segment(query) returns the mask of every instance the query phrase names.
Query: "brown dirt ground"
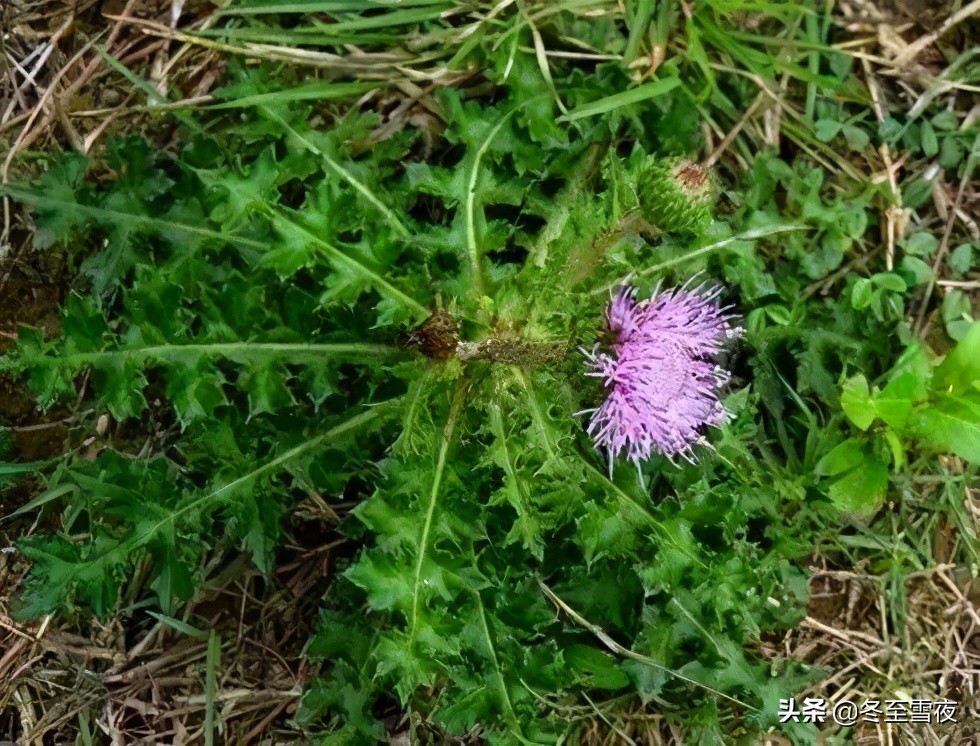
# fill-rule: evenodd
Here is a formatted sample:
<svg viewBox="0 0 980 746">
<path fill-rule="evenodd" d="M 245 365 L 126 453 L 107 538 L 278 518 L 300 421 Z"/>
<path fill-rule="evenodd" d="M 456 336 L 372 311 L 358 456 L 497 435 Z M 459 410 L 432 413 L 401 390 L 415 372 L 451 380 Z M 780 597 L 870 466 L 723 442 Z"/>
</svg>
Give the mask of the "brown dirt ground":
<svg viewBox="0 0 980 746">
<path fill-rule="evenodd" d="M 55 333 L 59 326 L 57 309 L 67 291 L 68 284 L 66 273 L 50 260 L 37 262 L 36 268 L 19 262 L 16 266 L 0 264 L 0 276 L 8 279 L 0 298 L 0 354 L 13 346 L 17 327 L 22 324 L 40 327 L 48 333 Z M 44 460 L 63 453 L 68 435 L 64 411 L 39 412 L 29 389 L 21 382 L 0 373 L 0 435 L 4 435 L 9 453 L 0 453 L 0 457 L 26 462 Z M 29 500 L 37 490 L 32 480 L 22 480 L 4 490 L 0 490 L 0 516 L 7 514 Z"/>
</svg>

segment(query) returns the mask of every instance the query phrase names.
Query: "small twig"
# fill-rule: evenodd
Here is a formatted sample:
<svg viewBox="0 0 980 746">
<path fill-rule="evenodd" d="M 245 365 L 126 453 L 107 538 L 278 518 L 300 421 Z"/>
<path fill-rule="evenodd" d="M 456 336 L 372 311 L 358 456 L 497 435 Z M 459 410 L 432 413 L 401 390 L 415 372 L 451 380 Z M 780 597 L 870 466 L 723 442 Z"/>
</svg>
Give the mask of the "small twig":
<svg viewBox="0 0 980 746">
<path fill-rule="evenodd" d="M 894 267 L 895 246 L 904 229 L 904 221 L 900 218 L 905 214 L 901 210 L 902 199 L 896 176 L 897 167 L 893 162 L 889 146 L 885 141 L 878 150 L 885 164 L 885 169 L 890 189 L 890 199 L 891 203 L 885 211 L 886 225 L 886 269 L 891 272 Z M 886 118 L 880 92 L 872 70 L 870 62 L 866 59 L 861 59 L 862 64 L 865 74 L 866 85 L 871 96 L 874 112 L 880 125 Z"/>
<path fill-rule="evenodd" d="M 944 287 L 948 287 L 964 289 L 980 289 L 980 281 L 964 281 L 942 280 L 937 281 L 937 285 Z"/>
<path fill-rule="evenodd" d="M 33 79 L 33 74 L 25 69 L 8 51 L 6 56 L 13 66 L 15 70 L 26 78 L 25 83 L 17 87 L 13 74 L 9 74 L 9 83 L 14 90 L 11 95 L 11 101 L 8 108 L 0 119 L 0 124 L 4 124 L 9 121 L 14 110 L 18 103 L 22 109 L 27 110 L 30 108 L 24 95 L 24 90 L 29 82 L 36 87 L 36 84 Z M 23 64 L 29 64 L 29 61 L 45 47 L 38 47 L 25 59 Z"/>
<path fill-rule="evenodd" d="M 967 185 L 971 183 L 973 170 L 975 163 L 974 159 L 970 157 L 961 181 L 953 207 L 950 211 L 938 250 L 932 266 L 932 271 L 919 311 L 916 322 L 916 336 L 923 337 L 925 330 L 924 322 L 929 302 L 936 285 L 936 279 L 940 266 L 943 261 L 948 250 L 953 227 L 956 221 L 957 211 L 962 203 Z"/>
<path fill-rule="evenodd" d="M 867 654 L 836 672 L 828 679 L 818 682 L 819 688 L 825 690 L 847 674 L 852 671 L 860 667 L 865 666 L 879 675 L 883 675 L 881 671 L 869 663 L 880 656 L 893 654 L 889 649 L 881 649 Z"/>
<path fill-rule="evenodd" d="M 539 580 L 538 585 L 548 598 L 577 623 L 597 637 L 610 651 L 622 656 L 645 664 L 662 671 L 674 677 L 749 710 L 758 712 L 759 708 L 751 705 L 677 672 L 672 669 L 661 664 L 649 657 L 638 653 L 621 645 L 606 633 L 600 626 L 589 622 L 554 593 L 549 587 Z"/>
<path fill-rule="evenodd" d="M 939 578 L 951 591 L 957 597 L 958 603 L 953 607 L 957 609 L 961 608 L 965 609 L 971 618 L 974 624 L 980 626 L 980 617 L 974 605 L 945 573 L 936 571 L 935 576 Z"/>
<path fill-rule="evenodd" d="M 619 736 L 632 746 L 637 746 L 637 743 L 630 736 L 617 726 L 603 713 L 598 708 L 585 692 L 582 692 L 582 695 L 599 717 Z"/>
<path fill-rule="evenodd" d="M 23 101 L 22 94 L 30 86 L 37 87 L 36 79 L 47 60 L 56 47 L 58 42 L 73 21 L 73 15 L 70 15 L 67 21 L 54 33 L 50 39 L 31 53 L 24 61 L 23 65 L 29 64 L 30 60 L 36 56 L 40 56 L 32 70 L 28 71 L 11 57 L 12 62 L 25 79 L 21 85 L 15 88 L 15 94 L 0 120 L 5 123 L 9 120 L 19 100 Z"/>
<path fill-rule="evenodd" d="M 916 57 L 928 46 L 936 41 L 957 25 L 980 12 L 980 0 L 976 0 L 948 18 L 937 30 L 924 35 L 907 46 L 894 60 L 894 64 L 898 67 L 904 67 Z"/>
<path fill-rule="evenodd" d="M 9 183 L 9 169 L 17 153 L 22 149 L 28 147 L 39 134 L 41 129 L 32 129 L 37 118 L 41 111 L 45 109 L 48 101 L 53 97 L 55 89 L 69 69 L 85 54 L 99 37 L 95 37 L 72 57 L 65 66 L 61 68 L 50 83 L 19 134 L 10 148 L 0 170 L 0 183 L 5 184 Z M 3 196 L 3 228 L 0 234 L 0 245 L 4 244 L 10 234 L 11 220 L 11 205 L 9 197 Z M 10 277 L 18 256 L 14 255 L 10 259 L 10 265 L 0 282 L 0 293 L 2 293 Z"/>
<path fill-rule="evenodd" d="M 0 430 L 4 431 L 24 433 L 37 432 L 58 427 L 74 420 L 79 414 L 75 413 L 70 416 L 55 421 L 23 426 L 4 426 L 0 425 Z M 95 411 L 90 409 L 80 414 L 84 415 Z"/>
<path fill-rule="evenodd" d="M 888 644 L 879 638 L 877 638 L 872 635 L 854 630 L 842 631 L 808 616 L 801 624 L 823 632 L 846 642 L 851 645 L 854 645 L 853 638 L 874 646 L 879 648 L 886 647 L 890 652 L 897 653 L 901 653 L 900 648 Z"/>
<path fill-rule="evenodd" d="M 862 269 L 873 259 L 873 254 L 862 254 L 828 276 L 812 284 L 805 289 L 803 293 L 803 298 L 808 299 L 819 290 L 821 295 L 826 295 L 835 283 L 857 269 Z"/>
<path fill-rule="evenodd" d="M 288 699 L 284 699 L 276 707 L 247 734 L 242 739 L 242 743 L 248 743 L 259 740 L 260 736 L 264 733 L 270 724 L 290 705 L 292 700 Z"/>
<path fill-rule="evenodd" d="M 9 624 L 3 619 L 5 618 L 0 618 L 0 626 L 7 630 L 24 639 L 29 641 L 34 642 L 34 638 L 22 631 L 16 627 Z"/>
<path fill-rule="evenodd" d="M 746 112 L 730 131 L 726 134 L 724 138 L 704 162 L 704 168 L 710 168 L 715 165 L 725 151 L 731 144 L 739 133 L 753 116 L 766 99 L 766 94 L 760 91 L 755 98 Z"/>
</svg>

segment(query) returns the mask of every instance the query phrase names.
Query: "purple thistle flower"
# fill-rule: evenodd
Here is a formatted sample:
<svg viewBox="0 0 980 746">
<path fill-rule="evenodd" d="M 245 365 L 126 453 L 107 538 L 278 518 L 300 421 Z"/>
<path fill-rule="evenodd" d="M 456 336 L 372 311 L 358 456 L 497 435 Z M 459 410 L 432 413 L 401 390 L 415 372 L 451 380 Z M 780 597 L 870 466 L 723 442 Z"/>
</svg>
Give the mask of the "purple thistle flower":
<svg viewBox="0 0 980 746">
<path fill-rule="evenodd" d="M 595 350 L 585 353 L 588 360 L 588 375 L 603 378 L 607 394 L 605 400 L 594 412 L 588 430 L 596 445 L 608 453 L 610 464 L 625 451 L 626 457 L 638 464 L 656 452 L 671 458 L 678 455 L 691 460 L 693 445 L 706 442 L 702 433 L 706 426 L 717 426 L 728 416 L 719 399 L 720 388 L 729 380 L 728 373 L 710 360 L 741 332 L 717 301 L 721 288 L 710 289 L 682 287 L 657 294 L 647 301 L 636 301 L 636 288 L 620 288 L 606 309 L 609 330 L 615 335 L 611 354 Z"/>
</svg>

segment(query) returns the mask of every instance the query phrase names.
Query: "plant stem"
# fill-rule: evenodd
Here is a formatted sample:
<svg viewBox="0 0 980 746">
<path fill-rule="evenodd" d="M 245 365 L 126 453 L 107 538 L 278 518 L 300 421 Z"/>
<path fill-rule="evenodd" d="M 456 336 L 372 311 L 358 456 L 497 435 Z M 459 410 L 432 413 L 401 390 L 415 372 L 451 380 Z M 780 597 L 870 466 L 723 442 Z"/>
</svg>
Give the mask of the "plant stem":
<svg viewBox="0 0 980 746">
<path fill-rule="evenodd" d="M 564 356 L 564 349 L 557 343 L 531 340 L 512 336 L 491 336 L 479 341 L 462 341 L 457 344 L 456 357 L 463 363 L 475 360 L 485 360 L 490 362 L 523 366 L 532 366 L 559 359 Z"/>
</svg>

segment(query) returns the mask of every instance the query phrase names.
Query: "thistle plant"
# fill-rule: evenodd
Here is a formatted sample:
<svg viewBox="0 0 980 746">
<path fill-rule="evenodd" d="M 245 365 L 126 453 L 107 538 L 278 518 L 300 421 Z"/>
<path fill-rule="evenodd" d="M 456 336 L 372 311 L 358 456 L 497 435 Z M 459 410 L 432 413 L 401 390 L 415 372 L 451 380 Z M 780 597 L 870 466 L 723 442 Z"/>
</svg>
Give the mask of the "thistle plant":
<svg viewBox="0 0 980 746">
<path fill-rule="evenodd" d="M 938 485 L 917 456 L 928 449 L 980 463 L 980 331 L 960 290 L 946 294 L 941 316 L 963 339 L 945 360 L 898 340 L 928 337 L 897 326 L 916 297 L 927 319 L 937 267 L 954 264 L 967 286 L 974 248 L 895 235 L 894 272 L 880 248 L 880 193 L 861 171 L 879 155 L 868 143 L 907 148 L 900 203 L 911 212 L 932 194 L 934 163 L 963 177 L 971 131 L 950 109 L 956 90 L 937 98 L 935 117 L 890 106 L 887 118 L 866 116 L 846 48 L 823 37 L 841 26 L 812 3 L 498 2 L 231 2 L 180 41 L 242 54 L 202 109 L 181 91 L 152 90 L 151 107 L 126 106 L 119 116 L 180 117 L 164 148 L 133 136 L 58 159 L 34 184 L 0 184 L 0 196 L 31 206 L 39 251 L 59 242 L 80 272 L 54 333 L 24 327 L 0 370 L 27 378 L 41 408 L 72 403 L 64 458 L 0 469 L 0 480 L 31 470 L 44 490 L 10 517 L 40 514 L 16 546 L 31 568 L 19 606 L 23 616 L 85 612 L 124 615 L 128 632 L 162 624 L 192 635 L 213 623 L 192 605 L 236 551 L 246 554 L 273 588 L 297 567 L 287 622 L 320 611 L 305 653 L 313 661 L 298 708 L 277 695 L 273 703 L 316 744 L 477 741 L 499 746 L 658 739 L 656 720 L 692 743 L 819 742 L 814 723 L 780 722 L 779 700 L 807 691 L 815 676 L 771 642 L 807 615 L 807 560 L 815 548 L 885 568 L 892 582 L 933 556 L 933 547 L 892 537 L 901 510 L 914 509 L 905 537 L 927 536 L 934 502 L 958 505 L 975 468 L 950 459 L 942 500 L 919 500 L 918 485 Z M 805 115 L 777 118 L 785 135 L 756 142 L 758 85 L 781 92 Z M 718 133 L 731 211 L 715 216 L 716 181 L 701 162 L 703 114 Z M 215 688 L 233 680 L 219 671 L 208 645 L 204 743 L 221 739 L 214 721 L 236 711 Z M 838 513 L 874 512 L 897 487 L 888 536 L 847 535 Z M 830 141 L 839 132 L 855 147 L 828 170 Z M 718 363 L 743 330 L 746 342 L 730 372 Z M 72 106 L 65 123 L 92 121 Z M 723 78 L 747 65 L 745 81 Z"/>
<path fill-rule="evenodd" d="M 279 101 L 246 69 L 232 95 L 252 103 L 234 115 L 227 154 L 203 127 L 187 147 L 191 163 L 126 140 L 110 151 L 119 182 L 92 185 L 82 156 L 65 157 L 37 184 L 3 187 L 7 195 L 33 206 L 40 234 L 67 243 L 94 232 L 104 246 L 81 263 L 88 284 L 67 299 L 61 337 L 23 329 L 9 367 L 28 376 L 42 406 L 77 399 L 81 380 L 94 415 L 131 423 L 159 418 L 160 447 L 138 456 L 107 447 L 92 460 L 67 456 L 50 475 L 38 509 L 64 508 L 61 533 L 26 536 L 18 546 L 33 565 L 23 612 L 34 615 L 84 607 L 109 615 L 123 598 L 172 614 L 204 584 L 213 553 L 237 546 L 272 575 L 283 533 L 296 536 L 294 506 L 312 494 L 332 503 L 345 520 L 311 533 L 340 535 L 347 549 L 322 587 L 323 616 L 308 651 L 323 664 L 296 712 L 296 723 L 327 741 L 369 745 L 386 739 L 381 708 L 397 706 L 452 734 L 476 733 L 495 744 L 574 742 L 596 703 L 649 700 L 698 709 L 700 740 L 714 743 L 722 720 L 793 730 L 777 720 L 778 693 L 797 691 L 805 677 L 793 663 L 775 670 L 745 642 L 797 620 L 807 592 L 794 562 L 796 525 L 784 525 L 772 465 L 761 465 L 745 443 L 758 415 L 754 390 L 728 391 L 716 357 L 741 333 L 719 287 L 683 282 L 703 275 L 768 296 L 778 291 L 749 239 L 721 244 L 700 234 L 711 224 L 711 178 L 695 163 L 647 157 L 659 144 L 642 142 L 649 117 L 595 117 L 586 107 L 571 124 L 562 120 L 534 56 L 518 55 L 494 76 L 501 93 L 492 106 L 447 88 L 436 96 L 446 126 L 438 157 L 425 157 L 424 136 L 410 128 L 378 143 L 376 114 L 355 106 L 325 132 L 302 103 Z M 690 105 L 680 94 L 665 103 L 665 132 Z M 596 447 L 609 458 L 644 465 L 642 481 L 625 468 L 610 473 Z M 630 649 L 628 661 L 613 657 L 596 639 Z M 626 159 L 612 145 L 626 138 L 640 143 Z M 719 454 L 697 452 L 710 438 Z M 648 294 L 657 280 L 675 288 Z M 574 413 L 593 410 L 587 426 Z M 674 150 L 695 152 L 693 139 Z"/>
</svg>

